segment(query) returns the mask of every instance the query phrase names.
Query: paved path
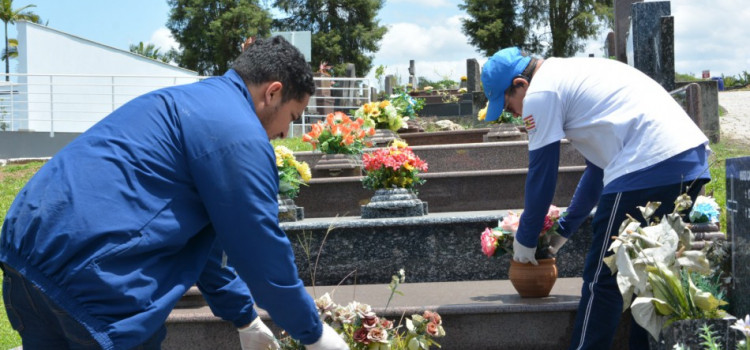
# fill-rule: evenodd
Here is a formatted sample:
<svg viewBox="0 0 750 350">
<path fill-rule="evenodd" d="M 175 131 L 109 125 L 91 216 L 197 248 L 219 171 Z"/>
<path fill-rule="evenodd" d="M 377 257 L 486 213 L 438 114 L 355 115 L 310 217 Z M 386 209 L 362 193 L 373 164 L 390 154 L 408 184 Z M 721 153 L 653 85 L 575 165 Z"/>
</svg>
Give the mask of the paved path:
<svg viewBox="0 0 750 350">
<path fill-rule="evenodd" d="M 719 93 L 719 104 L 727 110 L 727 114 L 720 117 L 721 141 L 731 141 L 740 143 L 750 147 L 750 91 L 724 91 Z"/>
</svg>

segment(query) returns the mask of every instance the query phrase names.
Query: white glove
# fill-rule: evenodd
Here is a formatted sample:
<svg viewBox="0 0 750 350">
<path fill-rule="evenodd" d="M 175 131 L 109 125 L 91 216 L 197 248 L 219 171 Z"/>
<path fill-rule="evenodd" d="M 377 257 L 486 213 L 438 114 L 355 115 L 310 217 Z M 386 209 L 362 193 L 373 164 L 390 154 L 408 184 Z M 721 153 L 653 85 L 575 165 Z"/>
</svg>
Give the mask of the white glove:
<svg viewBox="0 0 750 350">
<path fill-rule="evenodd" d="M 240 340 L 242 350 L 279 350 L 280 347 L 276 339 L 271 331 L 262 321 L 259 316 L 257 317 L 246 327 L 238 329 Z"/>
<path fill-rule="evenodd" d="M 548 248 L 549 252 L 554 255 L 557 254 L 558 250 L 566 243 L 568 239 L 560 235 L 553 235 L 550 239 L 550 245 Z"/>
<path fill-rule="evenodd" d="M 530 248 L 523 245 L 517 240 L 514 240 L 513 245 L 513 251 L 514 253 L 513 260 L 517 262 L 524 263 L 530 263 L 534 265 L 539 265 L 535 258 L 536 247 Z"/>
<path fill-rule="evenodd" d="M 338 333 L 332 328 L 327 324 L 323 323 L 323 331 L 321 336 L 318 341 L 312 344 L 304 346 L 308 350 L 349 350 L 350 348 Z"/>
</svg>

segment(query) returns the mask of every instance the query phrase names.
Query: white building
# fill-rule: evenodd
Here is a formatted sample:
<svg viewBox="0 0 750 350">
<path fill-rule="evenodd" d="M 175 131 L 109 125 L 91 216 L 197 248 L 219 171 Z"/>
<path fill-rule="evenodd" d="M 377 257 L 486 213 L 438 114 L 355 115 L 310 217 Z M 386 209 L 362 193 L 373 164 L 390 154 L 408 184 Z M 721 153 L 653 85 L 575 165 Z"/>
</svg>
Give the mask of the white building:
<svg viewBox="0 0 750 350">
<path fill-rule="evenodd" d="M 62 32 L 49 27 L 20 20 L 16 24 L 18 36 L 17 74 L 11 74 L 11 84 L 0 85 L 0 123 L 5 123 L 5 129 L 11 131 L 21 130 L 59 132 L 83 132 L 112 111 L 138 95 L 163 87 L 194 82 L 200 79 L 196 72 L 188 70 Z"/>
</svg>

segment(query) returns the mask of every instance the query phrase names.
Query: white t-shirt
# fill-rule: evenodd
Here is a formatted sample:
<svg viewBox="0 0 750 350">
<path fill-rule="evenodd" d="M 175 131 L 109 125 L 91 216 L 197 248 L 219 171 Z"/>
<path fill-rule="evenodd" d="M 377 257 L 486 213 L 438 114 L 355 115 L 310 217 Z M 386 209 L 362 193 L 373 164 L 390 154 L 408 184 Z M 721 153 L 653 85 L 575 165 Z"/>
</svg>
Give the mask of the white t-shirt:
<svg viewBox="0 0 750 350">
<path fill-rule="evenodd" d="M 701 144 L 707 144 L 707 138 L 680 106 L 663 87 L 638 70 L 618 61 L 600 58 L 551 58 L 545 60 L 533 78 L 523 102 L 523 115 L 529 138 L 529 150 L 534 150 L 565 138 L 587 159 L 604 170 L 604 185 L 621 176 L 648 167 Z"/>
</svg>

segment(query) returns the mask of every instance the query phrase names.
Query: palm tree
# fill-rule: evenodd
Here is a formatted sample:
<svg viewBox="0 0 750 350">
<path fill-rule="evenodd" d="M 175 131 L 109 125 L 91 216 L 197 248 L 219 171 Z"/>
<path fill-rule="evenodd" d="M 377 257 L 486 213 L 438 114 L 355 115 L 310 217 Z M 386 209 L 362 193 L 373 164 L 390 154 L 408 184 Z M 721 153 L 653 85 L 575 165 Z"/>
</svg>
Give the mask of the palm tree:
<svg viewBox="0 0 750 350">
<path fill-rule="evenodd" d="M 13 0 L 0 0 L 0 20 L 4 21 L 5 33 L 5 53 L 9 53 L 10 46 L 8 36 L 8 24 L 15 24 L 16 21 L 21 20 L 27 20 L 35 22 L 38 22 L 39 16 L 31 12 L 26 10 L 36 6 L 32 4 L 27 5 L 17 9 L 13 9 L 12 4 Z M 5 58 L 6 74 L 6 81 L 9 81 L 9 59 Z"/>
</svg>

